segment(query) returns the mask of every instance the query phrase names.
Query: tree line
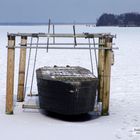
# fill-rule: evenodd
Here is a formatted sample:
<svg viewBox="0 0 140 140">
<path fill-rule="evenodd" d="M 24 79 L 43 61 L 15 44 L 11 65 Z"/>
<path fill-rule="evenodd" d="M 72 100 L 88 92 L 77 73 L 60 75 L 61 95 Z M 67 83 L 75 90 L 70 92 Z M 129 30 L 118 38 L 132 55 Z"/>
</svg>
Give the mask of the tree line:
<svg viewBox="0 0 140 140">
<path fill-rule="evenodd" d="M 140 14 L 138 13 L 126 13 L 118 15 L 105 13 L 101 15 L 97 21 L 96 26 L 125 26 L 123 27 L 132 26 L 140 26 Z"/>
</svg>

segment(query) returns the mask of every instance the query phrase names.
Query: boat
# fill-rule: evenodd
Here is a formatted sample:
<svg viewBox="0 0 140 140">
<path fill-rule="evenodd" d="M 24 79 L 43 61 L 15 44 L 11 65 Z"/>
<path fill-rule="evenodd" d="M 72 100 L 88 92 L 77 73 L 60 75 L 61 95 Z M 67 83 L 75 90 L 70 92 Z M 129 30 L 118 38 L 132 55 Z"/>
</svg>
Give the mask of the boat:
<svg viewBox="0 0 140 140">
<path fill-rule="evenodd" d="M 48 66 L 43 66 L 45 67 L 39 68 L 36 71 L 37 79 L 37 83 L 39 98 L 39 104 L 41 109 L 44 109 L 50 112 L 52 112 L 65 115 L 76 115 L 88 113 L 88 112 L 93 111 L 95 102 L 97 85 L 98 84 L 98 80 L 89 70 L 79 66 L 56 66 L 52 67 Z"/>
</svg>

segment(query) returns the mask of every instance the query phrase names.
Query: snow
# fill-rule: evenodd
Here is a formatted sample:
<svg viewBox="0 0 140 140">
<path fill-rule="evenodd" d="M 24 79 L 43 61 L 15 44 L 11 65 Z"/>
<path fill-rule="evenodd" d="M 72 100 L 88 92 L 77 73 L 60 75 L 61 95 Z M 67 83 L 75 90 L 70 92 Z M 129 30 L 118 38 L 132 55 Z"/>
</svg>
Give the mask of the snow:
<svg viewBox="0 0 140 140">
<path fill-rule="evenodd" d="M 22 109 L 22 103 L 18 103 L 14 102 L 15 105 L 14 110 L 14 115 L 5 115 L 5 104 L 6 82 L 7 48 L 6 50 L 7 40 L 7 32 L 47 32 L 47 26 L 0 26 L 0 68 L 0 87 L 0 132 L 1 130 L 0 138 L 5 140 L 12 139 L 16 140 L 18 139 L 22 140 L 29 139 L 37 140 L 41 138 L 51 140 L 78 140 L 76 139 L 84 140 L 86 139 L 91 140 L 95 139 L 97 140 L 101 140 L 105 139 L 110 140 L 140 140 L 140 134 L 134 134 L 134 128 L 140 128 L 140 86 L 140 65 L 139 61 L 140 53 L 140 28 L 132 27 L 127 28 L 111 27 L 95 27 L 77 26 L 76 29 L 77 32 L 85 32 L 104 33 L 109 32 L 118 36 L 114 39 L 115 47 L 119 47 L 119 50 L 115 50 L 115 64 L 112 68 L 111 86 L 110 105 L 110 115 L 108 116 L 97 117 L 87 116 L 83 117 L 80 121 L 73 121 L 73 119 L 68 121 L 47 115 L 43 113 L 38 110 L 32 110 Z M 36 68 L 41 67 L 45 65 L 74 65 L 79 65 L 84 67 L 90 69 L 90 63 L 86 63 L 89 61 L 89 52 L 85 51 L 68 51 L 61 50 L 57 51 L 49 50 L 49 53 L 45 53 L 47 52 L 42 50 L 38 52 L 38 56 Z M 16 99 L 17 87 L 17 78 L 19 51 L 17 48 L 16 52 L 15 75 L 15 90 L 14 88 L 15 97 Z M 72 32 L 72 27 L 66 26 L 58 26 L 56 28 L 56 32 Z M 36 82 L 34 82 L 33 90 L 36 91 Z M 30 86 L 30 82 L 31 78 L 29 78 L 28 86 Z M 31 66 L 29 76 L 32 72 L 32 67 Z M 34 61 L 31 59 L 31 63 Z M 29 87 L 26 89 L 29 90 Z"/>
</svg>

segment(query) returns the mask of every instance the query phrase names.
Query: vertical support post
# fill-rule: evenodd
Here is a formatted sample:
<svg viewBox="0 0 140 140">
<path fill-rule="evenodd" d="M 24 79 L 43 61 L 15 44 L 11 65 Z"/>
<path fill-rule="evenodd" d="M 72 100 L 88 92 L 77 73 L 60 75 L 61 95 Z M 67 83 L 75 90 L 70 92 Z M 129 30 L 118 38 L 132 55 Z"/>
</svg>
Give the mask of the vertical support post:
<svg viewBox="0 0 140 140">
<path fill-rule="evenodd" d="M 21 42 L 20 55 L 19 68 L 18 83 L 18 90 L 17 97 L 17 101 L 20 102 L 24 101 L 24 87 L 25 75 L 26 61 L 26 48 L 22 48 L 22 46 L 27 46 L 27 36 L 21 36 Z"/>
<path fill-rule="evenodd" d="M 98 102 L 102 102 L 103 92 L 104 87 L 103 89 L 104 83 L 104 56 L 105 50 L 103 49 L 99 49 L 98 54 L 98 77 L 99 81 L 98 86 Z M 105 45 L 105 37 L 100 37 L 99 40 L 99 48 L 103 48 Z"/>
<path fill-rule="evenodd" d="M 14 73 L 15 57 L 15 47 L 14 49 L 15 43 L 15 36 L 8 35 L 8 47 L 7 51 L 8 49 L 7 56 L 7 76 L 6 91 L 6 114 L 13 114 L 13 100 L 14 84 Z"/>
<path fill-rule="evenodd" d="M 110 84 L 111 72 L 112 56 L 112 37 L 110 37 L 106 36 L 105 47 L 109 49 L 105 50 L 104 57 L 104 76 L 103 89 L 102 104 L 102 115 L 109 115 L 109 105 L 110 89 Z"/>
</svg>

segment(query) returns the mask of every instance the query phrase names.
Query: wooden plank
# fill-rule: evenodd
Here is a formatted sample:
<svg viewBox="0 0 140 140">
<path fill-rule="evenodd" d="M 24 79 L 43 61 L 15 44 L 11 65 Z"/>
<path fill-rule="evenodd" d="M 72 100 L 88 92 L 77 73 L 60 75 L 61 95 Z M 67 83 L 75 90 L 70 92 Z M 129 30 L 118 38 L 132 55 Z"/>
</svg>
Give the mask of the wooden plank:
<svg viewBox="0 0 140 140">
<path fill-rule="evenodd" d="M 24 87 L 25 75 L 26 61 L 26 50 L 25 46 L 27 46 L 27 36 L 21 36 L 21 42 L 20 55 L 19 70 L 18 85 L 18 86 L 17 101 L 20 102 L 24 101 Z M 21 47 L 24 46 L 24 48 Z"/>
<path fill-rule="evenodd" d="M 103 94 L 102 98 L 103 96 L 102 103 L 102 115 L 109 115 L 109 105 L 110 89 L 110 82 L 111 72 L 112 56 L 112 49 L 111 51 L 112 45 L 112 38 L 108 37 L 106 39 L 106 47 L 107 47 L 111 50 L 105 50 L 105 54 L 103 55 L 105 55 L 104 60 L 104 75 L 103 90 Z"/>
<path fill-rule="evenodd" d="M 24 104 L 23 103 L 22 108 L 27 109 L 40 109 L 40 106 L 35 104 L 34 105 L 30 104 L 31 105 L 27 104 L 28 105 Z"/>
<path fill-rule="evenodd" d="M 103 89 L 104 77 L 104 54 L 105 50 L 101 49 L 99 49 L 98 54 L 98 77 L 99 81 L 98 86 L 98 102 L 102 102 L 103 91 L 104 87 Z M 105 46 L 105 38 L 103 37 L 101 38 L 99 38 L 99 48 L 104 48 Z"/>
<path fill-rule="evenodd" d="M 15 42 L 15 36 L 8 36 L 8 43 L 9 49 L 8 47 L 7 66 L 7 77 L 6 92 L 6 114 L 13 114 L 13 100 L 14 84 L 14 72 L 15 56 L 15 48 L 14 50 Z"/>
<path fill-rule="evenodd" d="M 51 34 L 45 33 L 11 33 L 8 35 L 21 36 L 36 37 L 47 37 L 51 38 L 55 37 L 58 38 L 56 37 L 61 38 L 74 38 L 74 35 L 72 34 L 62 33 L 64 34 L 58 33 L 57 34 L 55 33 L 56 34 L 50 33 Z M 89 33 L 85 33 L 81 34 L 76 34 L 75 37 L 78 38 L 98 38 L 107 36 L 110 37 L 115 37 L 115 35 L 111 35 L 110 33 L 97 33 L 91 34 L 93 33 L 89 34 L 91 33 L 87 34 Z"/>
</svg>

